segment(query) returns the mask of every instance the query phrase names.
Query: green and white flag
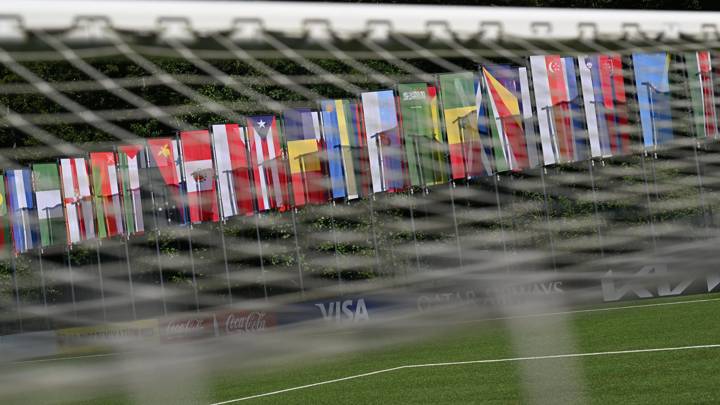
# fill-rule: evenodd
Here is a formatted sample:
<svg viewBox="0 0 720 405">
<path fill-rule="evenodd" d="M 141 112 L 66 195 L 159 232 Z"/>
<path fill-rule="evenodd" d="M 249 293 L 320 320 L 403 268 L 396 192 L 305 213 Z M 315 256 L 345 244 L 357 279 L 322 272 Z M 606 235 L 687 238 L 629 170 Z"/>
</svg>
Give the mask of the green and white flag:
<svg viewBox="0 0 720 405">
<path fill-rule="evenodd" d="M 32 165 L 33 179 L 38 211 L 37 209 L 41 242 L 42 247 L 66 243 L 66 231 L 61 192 L 61 187 L 57 163 L 40 163 Z"/>
<path fill-rule="evenodd" d="M 436 140 L 429 87 L 426 83 L 409 83 L 398 85 L 399 100 L 402 117 L 402 125 L 406 156 L 411 185 L 416 186 L 425 186 L 437 184 L 443 181 L 444 166 L 442 162 L 442 144 Z"/>
</svg>

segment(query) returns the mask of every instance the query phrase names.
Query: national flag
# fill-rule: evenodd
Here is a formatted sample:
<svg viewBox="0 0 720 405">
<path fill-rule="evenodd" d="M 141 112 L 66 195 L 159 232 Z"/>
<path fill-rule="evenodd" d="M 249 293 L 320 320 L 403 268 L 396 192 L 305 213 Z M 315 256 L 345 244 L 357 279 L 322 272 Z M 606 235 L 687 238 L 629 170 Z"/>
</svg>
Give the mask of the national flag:
<svg viewBox="0 0 720 405">
<path fill-rule="evenodd" d="M 66 244 L 67 240 L 60 179 L 58 171 L 58 167 L 56 163 L 37 163 L 32 165 L 33 178 L 37 209 L 38 221 L 41 245 L 43 247 L 60 244 Z"/>
<path fill-rule="evenodd" d="M 320 103 L 322 123 L 330 180 L 330 190 L 333 199 L 338 198 L 356 199 L 365 194 L 363 186 L 364 168 L 368 166 L 367 155 L 360 117 L 359 104 L 346 100 L 322 100 Z"/>
<path fill-rule="evenodd" d="M 565 163 L 585 159 L 588 155 L 587 135 L 582 118 L 580 95 L 578 89 L 576 73 L 573 59 L 568 57 L 564 58 L 556 55 L 530 56 L 531 71 L 535 93 L 536 108 L 540 133 L 544 164 Z"/>
<path fill-rule="evenodd" d="M 197 130 L 180 132 L 181 151 L 184 181 L 186 187 L 188 206 L 190 217 L 192 223 L 211 222 L 217 222 L 219 218 L 219 213 L 215 177 L 212 158 L 212 150 L 209 131 L 205 130 Z"/>
<path fill-rule="evenodd" d="M 373 190 L 375 193 L 385 191 L 398 191 L 404 189 L 403 160 L 403 153 L 394 94 L 392 90 L 385 90 L 373 92 L 366 92 L 361 94 L 368 149 L 368 153 Z"/>
<path fill-rule="evenodd" d="M 440 97 L 445 124 L 452 179 L 469 178 L 492 174 L 492 168 L 489 156 L 482 142 L 478 128 L 478 108 L 481 104 L 481 95 L 475 75 L 471 72 L 459 72 L 461 73 L 440 74 L 438 78 Z"/>
<path fill-rule="evenodd" d="M 504 65 L 488 65 L 481 69 L 483 85 L 487 92 L 490 117 L 488 125 L 493 136 L 494 144 L 496 171 L 512 170 L 517 171 L 530 167 L 521 105 L 522 101 L 521 92 L 520 72 L 518 68 Z"/>
<path fill-rule="evenodd" d="M 23 253 L 35 247 L 38 243 L 38 238 L 37 223 L 33 218 L 36 205 L 34 202 L 32 192 L 32 175 L 30 169 L 14 169 L 5 172 L 6 189 L 11 220 L 11 227 L 13 243 L 15 253 Z"/>
<path fill-rule="evenodd" d="M 247 146 L 244 129 L 237 124 L 220 124 L 211 126 L 215 168 L 218 178 L 218 190 L 221 202 L 220 206 L 223 219 L 238 215 L 252 215 L 254 211 L 250 179 L 250 172 Z"/>
<path fill-rule="evenodd" d="M 275 208 L 285 212 L 289 207 L 287 174 L 284 160 L 285 156 L 281 144 L 275 116 L 257 116 L 248 118 L 248 136 L 250 147 L 251 166 L 253 171 L 255 193 L 257 202 L 257 207 L 260 212 Z"/>
<path fill-rule="evenodd" d="M 145 171 L 147 164 L 144 145 L 135 144 L 137 145 L 122 145 L 117 148 L 118 166 L 120 177 L 121 192 L 123 207 L 123 215 L 125 219 L 125 225 L 128 234 L 142 234 L 145 230 L 142 200 L 142 189 L 144 180 L 141 174 L 141 170 Z"/>
<path fill-rule="evenodd" d="M 319 204 L 326 201 L 326 187 L 323 167 L 324 163 L 323 142 L 320 130 L 320 120 L 318 112 L 304 108 L 286 110 L 283 115 L 284 135 L 286 141 L 291 179 L 294 206 L 298 207 L 308 203 Z"/>
<path fill-rule="evenodd" d="M 440 110 L 436 85 L 428 85 L 428 98 L 430 106 L 430 110 L 432 119 L 433 139 L 434 150 L 432 151 L 433 157 L 438 163 L 439 170 L 435 171 L 435 183 L 439 184 L 447 182 L 449 175 L 449 168 L 447 164 L 447 146 L 442 132 Z"/>
<path fill-rule="evenodd" d="M 68 237 L 68 243 L 76 243 L 96 237 L 95 219 L 94 215 L 90 179 L 87 166 L 87 162 L 85 158 L 64 158 L 60 160 L 60 175 L 62 187 L 66 221 L 66 230 Z"/>
<path fill-rule="evenodd" d="M 121 202 L 118 178 L 116 158 L 114 152 L 92 152 L 90 156 L 93 189 L 98 231 L 98 236 L 101 238 L 111 237 L 124 234 L 122 203 Z"/>
<path fill-rule="evenodd" d="M 444 163 L 438 153 L 442 151 L 443 145 L 438 138 L 439 130 L 433 116 L 433 106 L 436 121 L 438 116 L 435 88 L 424 83 L 398 84 L 399 101 L 402 119 L 402 125 L 406 156 L 411 185 L 423 187 L 440 183 L 444 176 Z"/>
<path fill-rule="evenodd" d="M 633 53 L 632 58 L 635 76 L 635 80 L 643 139 L 645 147 L 653 147 L 672 140 L 673 135 L 670 100 L 669 72 L 670 58 L 669 54 L 664 52 L 646 54 L 642 53 Z"/>
<path fill-rule="evenodd" d="M 620 55 L 593 55 L 578 57 L 583 98 L 591 152 L 593 157 L 606 157 L 614 155 L 630 153 L 631 139 L 628 118 L 627 104 L 622 67 L 622 60 Z"/>
<path fill-rule="evenodd" d="M 12 247 L 12 234 L 10 228 L 10 224 L 8 212 L 8 206 L 6 197 L 5 182 L 5 176 L 0 173 L 0 247 L 1 257 L 8 255 Z"/>
<path fill-rule="evenodd" d="M 711 56 L 708 50 L 685 54 L 685 62 L 687 67 L 689 87 L 692 105 L 693 121 L 695 125 L 695 132 L 698 137 L 703 138 L 716 138 L 718 134 L 717 121 L 717 113 L 715 103 L 714 85 Z"/>
<path fill-rule="evenodd" d="M 154 208 L 161 216 L 158 226 L 162 227 L 166 225 L 188 223 L 188 215 L 184 200 L 181 179 L 179 153 L 177 140 L 170 138 L 153 138 L 147 140 L 147 153 L 149 186 L 154 204 Z"/>
</svg>

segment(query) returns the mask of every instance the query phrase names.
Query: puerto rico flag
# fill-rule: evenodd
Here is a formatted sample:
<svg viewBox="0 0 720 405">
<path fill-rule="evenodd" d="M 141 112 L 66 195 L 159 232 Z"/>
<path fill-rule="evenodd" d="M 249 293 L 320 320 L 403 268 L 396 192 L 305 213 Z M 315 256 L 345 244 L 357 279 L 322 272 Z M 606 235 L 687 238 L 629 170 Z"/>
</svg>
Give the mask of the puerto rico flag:
<svg viewBox="0 0 720 405">
<path fill-rule="evenodd" d="M 395 98 L 392 90 L 362 93 L 361 95 L 364 117 L 373 190 L 376 193 L 386 191 L 399 191 L 404 188 L 403 155 L 404 155 L 399 128 Z"/>
<path fill-rule="evenodd" d="M 90 162 L 92 170 L 92 174 L 93 194 L 95 198 L 95 207 L 97 220 L 98 234 L 100 238 L 105 238 L 124 234 L 123 215 L 119 186 L 119 181 L 117 169 L 116 157 L 113 152 L 94 152 L 90 154 Z"/>
<path fill-rule="evenodd" d="M 539 124 L 544 163 L 548 164 L 565 163 L 584 159 L 588 157 L 588 149 L 586 133 L 581 115 L 581 106 L 573 58 L 562 58 L 556 55 L 530 56 L 531 69 L 535 93 L 536 109 Z"/>
<path fill-rule="evenodd" d="M 32 193 L 32 177 L 30 169 L 18 169 L 6 171 L 5 176 L 6 186 L 11 222 L 11 227 L 14 250 L 16 254 L 25 252 L 35 247 L 39 242 L 39 235 L 37 227 L 37 222 L 33 220 L 32 212 L 35 211 L 35 205 Z"/>
<path fill-rule="evenodd" d="M 60 172 L 66 218 L 66 225 L 69 243 L 76 243 L 90 239 L 95 238 L 95 225 L 90 184 L 90 177 L 88 171 L 86 158 L 64 158 L 60 160 Z"/>
<path fill-rule="evenodd" d="M 285 212 L 289 207 L 287 184 L 286 165 L 278 131 L 276 119 L 274 116 L 257 116 L 248 118 L 248 136 L 250 147 L 251 166 L 253 171 L 255 193 L 257 202 L 258 211 L 265 211 L 274 208 Z"/>
<path fill-rule="evenodd" d="M 206 130 L 180 132 L 181 152 L 183 167 L 183 174 L 186 187 L 190 217 L 192 223 L 210 222 L 217 222 L 219 218 L 218 206 L 215 182 L 215 175 L 212 158 L 212 149 L 210 141 L 210 133 Z"/>
<path fill-rule="evenodd" d="M 319 204 L 327 201 L 325 180 L 323 166 L 322 146 L 323 142 L 320 130 L 319 114 L 309 109 L 291 109 L 284 112 L 283 119 L 284 129 L 283 133 L 286 141 L 293 194 L 294 207 L 302 206 L 308 203 L 313 204 Z"/>
<path fill-rule="evenodd" d="M 252 215 L 254 211 L 252 195 L 250 184 L 250 174 L 248 160 L 248 151 L 244 129 L 237 124 L 219 124 L 211 127 L 215 167 L 218 179 L 217 183 L 219 189 L 221 214 L 224 219 L 238 215 Z"/>
</svg>

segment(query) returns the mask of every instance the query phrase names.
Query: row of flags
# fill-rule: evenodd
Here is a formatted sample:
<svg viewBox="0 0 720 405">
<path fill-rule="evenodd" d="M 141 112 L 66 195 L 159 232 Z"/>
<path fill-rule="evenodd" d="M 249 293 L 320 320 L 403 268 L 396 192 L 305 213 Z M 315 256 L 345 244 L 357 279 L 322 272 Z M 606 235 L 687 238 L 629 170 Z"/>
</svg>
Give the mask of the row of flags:
<svg viewBox="0 0 720 405">
<path fill-rule="evenodd" d="M 317 110 L 302 108 L 286 110 L 281 116 L 252 116 L 243 124 L 214 124 L 207 130 L 182 131 L 174 137 L 150 138 L 143 144 L 117 146 L 114 150 L 34 164 L 27 168 L 6 170 L 0 178 L 0 219 L 3 223 L 2 244 L 17 253 L 55 245 L 71 245 L 88 240 L 134 235 L 169 225 L 186 225 L 224 220 L 274 209 L 279 211 L 339 199 L 351 200 L 382 192 L 395 192 L 510 171 L 630 153 L 639 142 L 633 139 L 626 89 L 634 87 L 644 147 L 654 147 L 673 139 L 670 54 L 663 52 L 631 55 L 632 77 L 620 55 L 596 55 L 573 58 L 554 55 L 531 56 L 526 66 L 484 65 L 479 71 L 439 74 L 435 83 L 401 83 L 394 89 L 361 93 L 359 100 L 322 100 Z M 695 133 L 701 137 L 717 137 L 718 127 L 711 57 L 710 52 L 696 52 L 683 55 Z"/>
</svg>

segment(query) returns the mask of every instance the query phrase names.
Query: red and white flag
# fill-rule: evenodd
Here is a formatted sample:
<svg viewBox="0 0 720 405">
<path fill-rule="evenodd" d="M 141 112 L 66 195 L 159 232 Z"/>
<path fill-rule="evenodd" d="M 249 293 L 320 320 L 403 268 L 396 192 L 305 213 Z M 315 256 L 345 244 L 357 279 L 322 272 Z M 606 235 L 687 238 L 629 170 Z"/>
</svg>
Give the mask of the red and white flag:
<svg viewBox="0 0 720 405">
<path fill-rule="evenodd" d="M 289 208 L 286 163 L 281 145 L 275 116 L 257 116 L 248 118 L 248 135 L 251 153 L 251 166 L 253 170 L 254 182 L 258 210 L 263 211 L 275 208 L 283 211 Z"/>
<path fill-rule="evenodd" d="M 95 237 L 95 227 L 92 203 L 92 196 L 90 186 L 90 179 L 85 158 L 64 158 L 60 160 L 60 169 L 63 197 L 63 203 L 66 215 L 66 225 L 69 243 L 77 243 L 81 241 L 91 239 Z"/>
<path fill-rule="evenodd" d="M 92 168 L 93 192 L 96 200 L 95 205 L 99 238 L 105 238 L 124 234 L 122 211 L 119 189 L 117 167 L 115 153 L 111 152 L 95 152 L 90 154 L 90 163 Z"/>
<path fill-rule="evenodd" d="M 215 182 L 215 175 L 212 158 L 212 151 L 209 132 L 205 130 L 180 132 L 180 137 L 183 166 L 183 174 L 186 186 L 191 223 L 197 223 L 210 221 L 215 222 L 219 220 L 219 215 Z"/>
<path fill-rule="evenodd" d="M 238 215 L 253 215 L 253 204 L 250 183 L 250 175 L 244 129 L 237 124 L 221 124 L 212 126 L 212 140 L 215 163 L 215 168 L 218 178 L 218 190 L 220 197 L 220 206 L 223 219 Z"/>
</svg>

